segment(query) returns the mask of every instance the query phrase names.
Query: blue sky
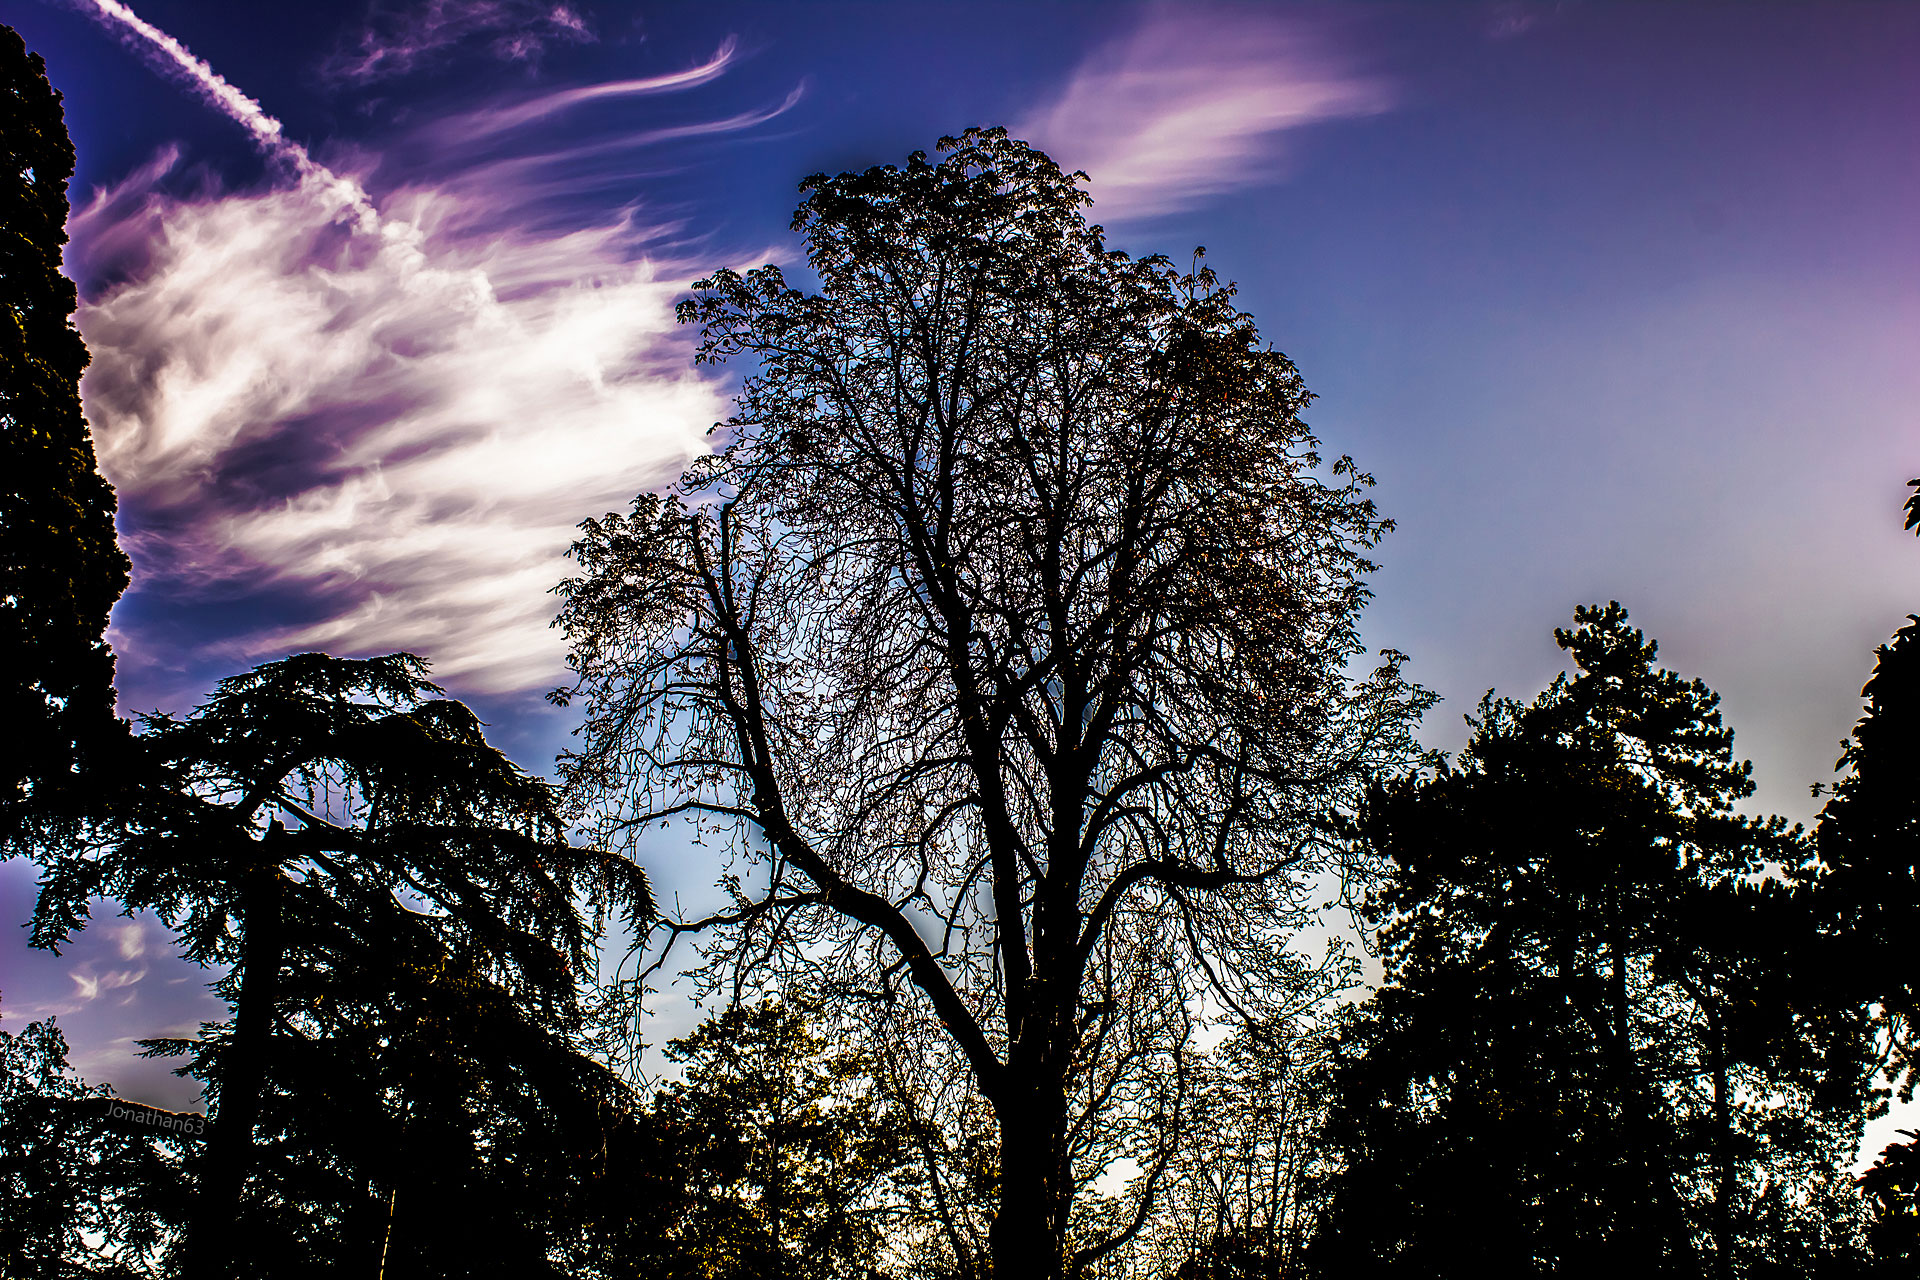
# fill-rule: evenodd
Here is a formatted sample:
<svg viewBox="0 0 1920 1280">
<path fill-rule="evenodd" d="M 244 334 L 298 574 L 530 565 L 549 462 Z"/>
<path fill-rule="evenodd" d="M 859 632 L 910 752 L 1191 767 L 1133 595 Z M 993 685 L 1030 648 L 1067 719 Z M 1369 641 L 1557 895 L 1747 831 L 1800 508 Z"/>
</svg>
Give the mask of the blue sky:
<svg viewBox="0 0 1920 1280">
<path fill-rule="evenodd" d="M 1898 527 L 1904 480 L 1920 472 L 1920 80 L 1920 6 L 1547 4 L 1295 5 L 635 4 L 575 0 L 359 0 L 298 6 L 82 0 L 12 5 L 7 18 L 46 59 L 80 153 L 69 260 L 94 361 L 85 397 L 137 574 L 114 619 L 125 709 L 188 708 L 222 675 L 297 648 L 422 651 L 525 766 L 545 770 L 571 726 L 538 697 L 564 674 L 548 595 L 573 523 L 671 479 L 725 410 L 730 374 L 694 369 L 670 305 L 706 268 L 798 258 L 786 224 L 803 175 L 894 161 L 968 125 L 1002 123 L 1090 176 L 1095 216 L 1123 249 L 1207 255 L 1320 397 L 1309 417 L 1326 444 L 1377 475 L 1380 507 L 1394 518 L 1364 636 L 1412 654 L 1412 674 L 1444 696 L 1424 736 L 1449 748 L 1485 688 L 1529 697 L 1561 667 L 1550 633 L 1581 602 L 1620 598 L 1676 668 L 1718 688 L 1761 787 L 1756 807 L 1810 819 L 1879 643 L 1920 605 L 1920 547 Z M 4 940 L 6 1026 L 57 1011 L 87 1071 L 142 1099 L 182 1102 L 184 1086 L 127 1057 L 131 1038 L 177 1032 L 218 1011 L 153 923 L 106 918 L 58 959 Z M 0 866 L 0 911 L 16 922 L 30 909 L 31 872 Z M 655 872 L 668 887 L 697 888 L 710 871 L 664 847 Z"/>
</svg>

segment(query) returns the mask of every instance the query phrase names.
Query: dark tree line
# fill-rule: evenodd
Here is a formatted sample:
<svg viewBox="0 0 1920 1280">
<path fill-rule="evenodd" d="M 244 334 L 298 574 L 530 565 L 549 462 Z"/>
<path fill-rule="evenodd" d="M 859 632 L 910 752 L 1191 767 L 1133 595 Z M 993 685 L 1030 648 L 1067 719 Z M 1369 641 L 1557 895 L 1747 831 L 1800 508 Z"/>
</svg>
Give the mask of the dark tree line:
<svg viewBox="0 0 1920 1280">
<path fill-rule="evenodd" d="M 127 580 L 79 404 L 73 287 L 57 272 L 73 154 L 40 61 L 0 27 L 4 460 L 8 780 L 1 840 L 43 866 L 33 940 L 58 949 L 101 897 L 164 919 L 232 1012 L 191 1039 L 147 1042 L 205 1088 L 206 1137 L 136 1127 L 69 1069 L 57 1026 L 0 1032 L 0 1273 L 8 1277 L 531 1276 L 690 1280 L 1548 1275 L 1908 1276 L 1920 1257 L 1920 1138 L 1849 1175 L 1862 1124 L 1920 1079 L 1912 942 L 1920 927 L 1920 616 L 1882 648 L 1832 794 L 1812 833 L 1740 811 L 1753 789 L 1710 689 L 1667 670 L 1618 604 L 1580 610 L 1558 638 L 1573 668 L 1529 704 L 1488 695 L 1464 752 L 1414 768 L 1408 728 L 1429 698 L 1400 680 L 1397 654 L 1355 681 L 1368 551 L 1386 528 L 1349 460 L 1326 461 L 1300 416 L 1311 396 L 1210 270 L 1110 251 L 1074 175 L 995 129 L 944 141 L 942 157 L 808 181 L 797 221 L 820 292 L 791 288 L 776 269 L 713 275 L 685 307 L 708 358 L 754 361 L 722 449 L 667 495 L 586 525 L 563 609 L 587 725 L 563 794 L 509 762 L 415 657 L 294 656 L 227 679 L 189 716 L 115 717 L 105 615 Z M 666 1047 L 668 1076 L 637 1081 L 620 1052 L 638 989 L 599 981 L 607 914 L 644 943 L 707 933 L 709 1020 Z M 568 834 L 583 819 L 613 848 L 654 823 L 686 817 L 730 840 L 721 912 L 660 920 L 640 867 Z M 1297 945 L 1330 881 L 1359 889 L 1385 983 L 1340 1007 L 1352 962 Z"/>
<path fill-rule="evenodd" d="M 682 1074 L 648 1094 L 612 1077 L 594 1058 L 553 1049 L 524 1073 L 505 1060 L 535 1056 L 514 1027 L 439 1025 L 434 1048 L 400 1053 L 353 1036 L 307 1063 L 284 1053 L 262 1106 L 244 1194 L 223 1226 L 237 1240 L 235 1274 L 268 1277 L 349 1274 L 401 1277 L 534 1276 L 668 1280 L 868 1280 L 875 1274 L 945 1275 L 939 1270 L 900 1271 L 896 1239 L 922 1232 L 924 1176 L 901 1135 L 904 1112 L 868 1085 L 869 1065 L 821 1036 L 805 1007 L 771 1001 L 728 1009 L 666 1049 Z M 199 1145 L 176 1136 L 111 1125 L 98 1109 L 60 1104 L 106 1095 L 83 1084 L 65 1064 L 66 1045 L 51 1022 L 0 1036 L 0 1270 L 10 1280 L 191 1274 L 200 1261 L 188 1248 L 200 1182 Z M 395 1076 L 406 1071 L 407 1115 L 394 1114 Z M 215 1087 L 223 1084 L 217 1061 L 194 1064 Z"/>
</svg>

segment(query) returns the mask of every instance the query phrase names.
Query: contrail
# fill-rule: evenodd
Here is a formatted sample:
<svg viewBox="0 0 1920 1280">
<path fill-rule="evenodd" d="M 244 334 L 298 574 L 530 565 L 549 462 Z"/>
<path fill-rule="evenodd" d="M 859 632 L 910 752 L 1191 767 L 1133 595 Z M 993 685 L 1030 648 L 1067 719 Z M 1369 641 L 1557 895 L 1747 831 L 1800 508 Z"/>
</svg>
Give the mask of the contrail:
<svg viewBox="0 0 1920 1280">
<path fill-rule="evenodd" d="M 89 0 L 95 15 L 149 55 L 157 55 L 164 69 L 183 77 L 207 102 L 246 130 L 266 154 L 286 162 L 303 181 L 323 188 L 367 230 L 378 226 L 379 218 L 370 198 L 357 182 L 337 174 L 315 161 L 302 145 L 285 137 L 281 123 L 190 51 L 180 41 L 147 22 L 118 0 Z"/>
</svg>

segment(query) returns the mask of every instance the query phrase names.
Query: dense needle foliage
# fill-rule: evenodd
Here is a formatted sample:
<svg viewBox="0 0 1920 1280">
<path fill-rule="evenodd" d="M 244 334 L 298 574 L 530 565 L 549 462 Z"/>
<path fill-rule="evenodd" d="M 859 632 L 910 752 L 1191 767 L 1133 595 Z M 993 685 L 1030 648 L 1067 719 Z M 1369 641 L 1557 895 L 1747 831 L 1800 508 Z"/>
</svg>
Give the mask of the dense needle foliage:
<svg viewBox="0 0 1920 1280">
<path fill-rule="evenodd" d="M 1314 1248 L 1323 1274 L 1439 1275 L 1536 1274 L 1756 1275 L 1813 1266 L 1850 1249 L 1851 1192 L 1843 1174 L 1858 1141 L 1865 1076 L 1855 1008 L 1828 1000 L 1803 969 L 1819 950 L 1808 893 L 1767 872 L 1807 861 L 1801 833 L 1735 811 L 1753 788 L 1709 689 L 1657 666 L 1655 647 L 1613 606 L 1582 609 L 1558 639 L 1577 665 L 1530 705 L 1487 698 L 1459 760 L 1379 789 L 1368 806 L 1362 836 L 1391 866 L 1370 908 L 1386 951 L 1386 986 L 1347 1020 L 1336 1056 L 1327 1138 L 1343 1162 Z"/>
</svg>

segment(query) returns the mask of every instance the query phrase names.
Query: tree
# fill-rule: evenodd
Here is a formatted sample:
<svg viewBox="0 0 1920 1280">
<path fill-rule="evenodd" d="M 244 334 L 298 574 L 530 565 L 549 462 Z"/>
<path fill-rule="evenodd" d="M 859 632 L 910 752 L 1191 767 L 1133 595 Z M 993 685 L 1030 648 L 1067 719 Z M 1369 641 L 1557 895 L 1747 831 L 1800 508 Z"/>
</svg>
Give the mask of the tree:
<svg viewBox="0 0 1920 1280">
<path fill-rule="evenodd" d="M 1154 1242 L 1162 1274 L 1182 1280 L 1281 1280 L 1305 1274 L 1301 1256 L 1311 1233 L 1315 1193 L 1324 1163 L 1318 1136 L 1324 1117 L 1322 1078 L 1328 1044 L 1325 1020 L 1300 1017 L 1240 1029 L 1219 1045 L 1203 1068 L 1193 1108 L 1194 1140 L 1172 1167 L 1167 1202 Z"/>
<path fill-rule="evenodd" d="M 1920 753 L 1920 614 L 1876 651 L 1876 666 L 1861 694 L 1867 704 L 1835 767 L 1845 775 L 1836 783 L 1815 827 L 1819 864 L 1813 886 L 1830 949 L 1821 966 L 1842 989 L 1841 996 L 1868 1010 L 1875 1052 L 1903 1101 L 1911 1101 L 1920 1070 L 1920 986 L 1911 957 L 1914 937 L 1920 936 Z M 1879 1216 L 1874 1232 L 1875 1251 L 1894 1268 L 1920 1254 L 1920 1232 L 1914 1210 L 1913 1170 L 1920 1161 L 1920 1139 L 1889 1146 L 1871 1175 Z M 1920 532 L 1920 478 L 1906 508 L 1906 528 Z"/>
<path fill-rule="evenodd" d="M 1912 784 L 1920 772 L 1920 616 L 1915 616 L 1876 652 L 1875 671 L 1861 692 L 1867 706 L 1835 767 L 1845 775 L 1836 783 L 1815 827 L 1821 871 L 1817 882 L 1829 931 L 1841 952 L 1832 958 L 1836 970 L 1859 976 L 1862 999 L 1873 1004 L 1892 1074 L 1907 1097 L 1920 1073 L 1920 984 L 1906 955 L 1920 923 L 1920 790 Z M 1915 481 L 1916 494 L 1908 506 L 1908 528 L 1920 527 L 1920 480 Z"/>
<path fill-rule="evenodd" d="M 1869 1227 L 1869 1240 L 1878 1269 L 1874 1274 L 1890 1278 L 1911 1275 L 1915 1266 L 1920 1264 L 1920 1135 L 1908 1129 L 1899 1131 L 1909 1141 L 1888 1145 L 1874 1165 L 1859 1180 L 1872 1206 L 1873 1219 Z"/>
<path fill-rule="evenodd" d="M 8 478 L 0 494 L 0 667 L 9 674 L 0 688 L 0 724 L 6 725 L 0 816 L 0 858 L 27 851 L 35 838 L 61 839 L 88 810 L 100 756 L 125 735 L 114 713 L 113 656 L 103 639 L 109 611 L 128 583 L 128 562 L 114 539 L 114 491 L 98 473 L 78 390 L 88 353 L 70 320 L 78 301 L 74 285 L 59 272 L 74 159 L 58 95 L 46 80 L 44 64 L 9 26 L 0 28 L 0 291 L 0 459 Z"/>
<path fill-rule="evenodd" d="M 222 681 L 210 701 L 189 717 L 149 716 L 135 742 L 126 801 L 87 838 L 49 861 L 36 910 L 35 943 L 57 948 L 99 895 L 154 912 L 182 933 L 188 959 L 231 967 L 217 988 L 235 1009 L 232 1024 L 192 1050 L 215 1103 L 188 1241 L 188 1273 L 213 1278 L 290 1267 L 287 1205 L 301 1202 L 273 1178 L 256 1178 L 263 1115 L 279 1132 L 324 1124 L 309 1101 L 366 1084 L 358 1106 L 369 1137 L 398 1122 L 409 1141 L 435 1126 L 455 1132 L 476 1091 L 514 1092 L 513 1073 L 564 1077 L 580 1059 L 568 1047 L 583 1025 L 582 985 L 593 979 L 595 929 L 580 901 L 622 910 L 641 928 L 652 908 L 644 873 L 627 860 L 568 844 L 552 791 L 488 745 L 472 712 L 428 682 L 423 661 L 407 653 L 359 660 L 304 653 Z M 341 1069 L 329 1037 L 356 1045 L 386 1073 Z M 379 1167 L 379 1148 L 363 1148 L 344 1175 Z"/>
<path fill-rule="evenodd" d="M 691 1212 L 673 1233 L 683 1255 L 704 1280 L 866 1280 L 905 1231 L 911 1212 L 902 1191 L 909 1157 L 898 1114 L 864 1078 L 871 1072 L 855 1052 L 831 1046 L 812 1026 L 806 1006 L 770 1000 L 726 1009 L 668 1047 L 668 1057 L 684 1066 L 684 1080 L 666 1086 L 654 1103 L 655 1122 L 675 1136 L 689 1183 Z"/>
<path fill-rule="evenodd" d="M 722 452 L 691 467 L 674 493 L 586 523 L 574 553 L 585 573 L 560 585 L 573 660 L 585 706 L 582 747 L 561 766 L 576 803 L 600 808 L 609 842 L 678 816 L 732 845 L 731 907 L 669 930 L 712 929 L 716 970 L 807 973 L 933 1090 L 959 1068 L 995 1112 L 1000 1186 L 989 1239 L 997 1274 L 1051 1277 L 1079 1270 L 1131 1238 L 1174 1147 L 1199 998 L 1253 1015 L 1317 976 L 1282 944 L 1314 911 L 1308 883 L 1335 855 L 1330 818 L 1377 766 L 1403 758 L 1420 696 L 1402 683 L 1394 654 L 1359 685 L 1349 681 L 1369 550 L 1385 528 L 1348 458 L 1325 463 L 1299 414 L 1310 396 L 1211 271 L 1109 251 L 1076 178 L 992 129 L 942 141 L 943 158 L 807 180 L 797 217 L 820 293 L 790 288 L 777 268 L 715 273 L 680 312 L 703 330 L 702 360 L 753 357 Z M 1107 1231 L 1075 1220 L 1076 1193 L 1121 1153 L 1144 1156 L 1131 1213 Z"/>
<path fill-rule="evenodd" d="M 1336 1055 L 1328 1139 L 1342 1161 L 1314 1247 L 1322 1272 L 1345 1275 L 1548 1275 L 1570 1270 L 1658 1275 L 1799 1273 L 1847 1253 L 1858 1208 L 1843 1174 L 1863 1122 L 1855 1015 L 1804 977 L 1819 948 L 1809 894 L 1765 873 L 1806 863 L 1800 832 L 1735 811 L 1753 787 L 1708 688 L 1657 666 L 1657 651 L 1615 606 L 1583 608 L 1556 638 L 1578 664 L 1527 707 L 1488 696 L 1460 760 L 1379 788 L 1368 802 L 1360 834 L 1392 870 L 1369 908 L 1386 958 L 1386 984 L 1345 1026 Z"/>
<path fill-rule="evenodd" d="M 145 1135 L 114 1130 L 102 1105 L 111 1095 L 106 1088 L 86 1085 L 68 1066 L 66 1041 L 53 1021 L 30 1023 L 18 1033 L 0 1032 L 0 1273 L 12 1280 L 68 1280 L 72 1277 L 128 1277 L 148 1275 L 186 1213 L 186 1190 L 182 1167 L 182 1139 L 156 1131 Z"/>
<path fill-rule="evenodd" d="M 484 952 L 454 945 L 391 894 L 346 895 L 330 876 L 311 876 L 289 888 L 283 914 L 284 958 L 276 989 L 279 1024 L 266 1045 L 245 1197 L 227 1231 L 243 1248 L 268 1243 L 275 1276 L 327 1275 L 343 1268 L 412 1276 L 459 1276 L 503 1270 L 528 1277 L 600 1275 L 595 1223 L 607 1210 L 599 1201 L 617 1131 L 630 1127 L 639 1106 L 624 1083 L 590 1055 L 573 1001 L 505 984 Z M 149 1041 L 153 1052 L 182 1055 L 216 1100 L 230 1095 L 231 1023 L 207 1027 L 198 1041 Z M 486 1232 L 448 1231 L 445 1224 L 464 1217 L 487 1223 Z M 241 1253 L 250 1274 L 263 1266 L 257 1254 Z M 642 1205 L 627 1203 L 618 1211 L 646 1217 Z"/>
</svg>

